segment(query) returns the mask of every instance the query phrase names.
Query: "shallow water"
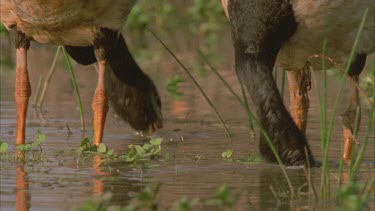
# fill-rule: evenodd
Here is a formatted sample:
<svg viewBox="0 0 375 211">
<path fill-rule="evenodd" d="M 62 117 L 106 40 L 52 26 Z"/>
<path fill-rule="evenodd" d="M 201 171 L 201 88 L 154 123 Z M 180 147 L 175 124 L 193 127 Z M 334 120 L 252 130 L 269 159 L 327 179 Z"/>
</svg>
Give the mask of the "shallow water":
<svg viewBox="0 0 375 211">
<path fill-rule="evenodd" d="M 279 203 L 269 189 L 272 187 L 279 193 L 286 189 L 285 181 L 278 165 L 264 163 L 249 164 L 222 161 L 221 153 L 227 149 L 235 150 L 234 157 L 245 158 L 248 154 L 259 157 L 258 140 L 250 137 L 245 112 L 235 99 L 216 77 L 209 72 L 204 76 L 197 76 L 200 83 L 218 109 L 233 135 L 232 142 L 226 137 L 225 132 L 214 114 L 199 92 L 169 55 L 163 54 L 158 63 L 144 61 L 140 64 L 155 82 L 161 95 L 163 103 L 164 128 L 155 135 L 164 138 L 162 145 L 162 156 L 143 165 L 132 165 L 120 160 L 102 163 L 97 158 L 90 162 L 82 162 L 75 152 L 82 138 L 92 135 L 92 121 L 91 102 L 97 79 L 94 66 L 84 67 L 74 63 L 74 67 L 83 102 L 86 125 L 86 134 L 81 133 L 79 113 L 69 74 L 59 66 L 53 77 L 42 108 L 37 110 L 30 105 L 27 118 L 27 140 L 31 140 L 39 127 L 48 139 L 42 145 L 42 153 L 38 151 L 25 153 L 29 160 L 25 163 L 2 160 L 0 172 L 0 198 L 1 210 L 69 210 L 81 204 L 93 195 L 112 192 L 112 205 L 127 205 L 134 196 L 143 188 L 160 182 L 161 186 L 157 199 L 161 211 L 170 208 L 172 203 L 184 197 L 205 199 L 214 195 L 216 189 L 224 184 L 241 193 L 234 210 L 275 210 L 295 209 L 320 210 L 324 205 L 328 209 L 334 208 L 334 201 L 325 204 L 317 203 L 302 197 L 291 204 L 283 197 Z M 10 156 L 15 154 L 13 143 L 15 135 L 16 113 L 13 95 L 15 72 L 11 65 L 1 67 L 0 135 L 2 140 L 10 144 Z M 146 138 L 140 136 L 110 111 L 106 121 L 104 136 L 104 143 L 118 153 L 126 151 L 128 145 L 145 143 Z M 29 53 L 29 72 L 33 93 L 30 99 L 31 105 L 34 100 L 39 76 L 46 76 L 53 58 L 55 48 L 41 46 L 33 44 Z M 318 106 L 314 86 L 310 92 L 310 109 L 307 135 L 313 153 L 317 160 L 322 160 Z M 342 142 L 341 120 L 337 114 L 330 150 L 330 158 L 332 175 L 331 182 L 336 183 L 335 173 L 337 172 Z M 230 70 L 233 65 L 232 51 L 227 49 L 226 61 L 220 64 L 219 70 L 239 94 L 240 89 L 234 71 Z M 369 170 L 375 160 L 374 132 L 372 133 L 368 144 L 360 177 L 363 182 L 372 174 Z M 170 95 L 165 88 L 166 79 L 170 77 L 177 72 L 187 80 L 179 88 L 185 95 L 177 99 Z M 295 188 L 299 187 L 306 183 L 306 178 L 302 169 L 288 169 L 288 173 Z M 337 89 L 338 80 L 332 77 L 329 80 L 329 98 L 328 107 L 332 107 Z M 358 140 L 362 139 L 369 120 L 367 109 L 363 109 L 362 124 Z M 312 180 L 319 191 L 321 168 L 312 168 Z M 177 53 L 187 65 L 193 58 L 187 51 Z M 348 92 L 346 87 L 339 108 L 338 114 L 344 111 Z M 12 54 L 6 41 L 2 47 L 2 53 Z M 193 210 L 208 210 L 203 206 L 198 206 Z M 163 159 L 166 153 L 172 155 L 170 160 Z M 374 196 L 369 204 L 373 208 Z M 284 100 L 288 103 L 288 98 L 286 92 Z M 68 125 L 72 133 L 67 130 Z"/>
</svg>

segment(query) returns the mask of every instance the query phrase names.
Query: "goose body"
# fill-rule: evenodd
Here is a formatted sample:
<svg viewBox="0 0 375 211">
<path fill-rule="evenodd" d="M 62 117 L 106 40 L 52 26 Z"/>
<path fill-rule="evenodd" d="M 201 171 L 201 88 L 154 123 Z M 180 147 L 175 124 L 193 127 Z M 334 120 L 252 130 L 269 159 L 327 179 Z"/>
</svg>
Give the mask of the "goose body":
<svg viewBox="0 0 375 211">
<path fill-rule="evenodd" d="M 94 39 L 95 30 L 98 28 L 106 28 L 117 31 L 121 31 L 125 24 L 128 15 L 136 0 L 52 0 L 30 0 L 26 1 L 20 0 L 1 0 L 0 5 L 0 12 L 1 22 L 10 30 L 15 27 L 37 42 L 49 44 L 77 46 L 91 46 Z"/>
<path fill-rule="evenodd" d="M 295 0 L 291 2 L 294 15 L 297 25 L 295 33 L 283 44 L 278 54 L 276 63 L 280 66 L 287 70 L 301 70 L 304 66 L 308 57 L 314 54 L 321 54 L 324 39 L 327 40 L 326 50 L 325 54 L 339 63 L 345 63 L 350 53 L 366 8 L 368 12 L 364 27 L 356 49 L 357 54 L 365 53 L 367 55 L 375 51 L 375 1 L 371 0 Z M 320 65 L 315 69 L 321 69 Z"/>
<path fill-rule="evenodd" d="M 294 18 L 297 24 L 295 31 L 288 40 L 283 43 L 278 54 L 276 64 L 287 70 L 301 70 L 310 56 L 314 54 L 321 54 L 324 39 L 327 39 L 326 54 L 338 62 L 345 63 L 353 46 L 354 41 L 365 11 L 368 8 L 368 13 L 361 37 L 357 46 L 357 54 L 364 53 L 368 55 L 375 51 L 375 1 L 371 0 L 292 0 L 284 2 L 291 5 Z M 221 0 L 223 6 L 229 19 L 228 8 L 228 4 L 230 0 Z M 256 7 L 251 9 L 256 10 Z"/>
<path fill-rule="evenodd" d="M 157 91 L 151 79 L 143 73 L 131 55 L 121 32 L 126 22 L 127 17 L 136 0 L 7 0 L 0 0 L 0 21 L 7 27 L 16 50 L 16 70 L 15 99 L 17 108 L 16 145 L 25 144 L 25 122 L 29 98 L 31 94 L 31 90 L 27 67 L 27 51 L 30 46 L 30 41 L 48 44 L 63 45 L 70 56 L 80 64 L 88 65 L 98 61 L 98 79 L 94 97 L 92 103 L 92 107 L 94 114 L 93 122 L 94 136 L 94 144 L 99 145 L 102 141 L 105 120 L 108 110 L 108 100 L 116 112 L 136 130 L 151 132 L 162 127 L 161 102 Z"/>
</svg>

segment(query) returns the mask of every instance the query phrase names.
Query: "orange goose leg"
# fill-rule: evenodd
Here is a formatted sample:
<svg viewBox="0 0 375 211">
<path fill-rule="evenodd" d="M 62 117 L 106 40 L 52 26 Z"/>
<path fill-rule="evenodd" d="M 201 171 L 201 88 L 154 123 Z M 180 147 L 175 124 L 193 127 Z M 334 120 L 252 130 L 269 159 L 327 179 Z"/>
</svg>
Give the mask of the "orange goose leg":
<svg viewBox="0 0 375 211">
<path fill-rule="evenodd" d="M 11 37 L 14 44 L 16 48 L 16 72 L 15 93 L 15 97 L 17 112 L 16 141 L 16 145 L 25 144 L 25 124 L 29 99 L 31 94 L 31 90 L 28 72 L 27 67 L 27 51 L 29 47 L 30 43 L 29 39 L 26 35 L 21 32 L 17 31 L 11 31 Z"/>
<path fill-rule="evenodd" d="M 353 82 L 351 82 L 349 105 L 346 111 L 342 116 L 342 120 L 344 140 L 344 146 L 342 158 L 348 163 L 350 163 L 350 157 L 352 149 L 352 145 L 354 141 L 354 134 L 358 131 L 354 131 L 355 120 L 356 116 L 357 108 L 359 109 L 359 124 L 360 122 L 360 116 L 361 118 L 360 108 L 359 93 L 357 88 Z M 367 55 L 363 53 L 364 54 L 357 54 L 354 60 L 351 64 L 348 72 L 349 76 L 353 78 L 354 82 L 358 84 L 359 80 L 359 76 L 365 66 Z"/>
<path fill-rule="evenodd" d="M 108 104 L 108 100 L 106 94 L 104 80 L 106 68 L 107 63 L 105 55 L 105 50 L 106 38 L 102 34 L 100 30 L 97 31 L 94 42 L 95 55 L 98 62 L 98 80 L 95 92 L 92 103 L 92 109 L 94 113 L 93 125 L 94 127 L 94 144 L 98 146 L 102 142 L 103 132 L 106 116 L 109 109 Z"/>
<path fill-rule="evenodd" d="M 357 87 L 353 84 L 351 85 L 350 98 L 349 105 L 346 111 L 342 116 L 343 133 L 344 139 L 344 146 L 343 153 L 342 157 L 344 161 L 349 161 L 350 159 L 351 152 L 352 148 L 352 145 L 354 141 L 354 132 L 355 134 L 354 128 L 355 120 L 357 109 L 358 107 L 359 111 L 359 116 L 360 114 L 360 110 L 359 95 Z M 359 80 L 359 79 L 358 75 L 354 75 L 356 76 L 352 76 L 352 77 L 357 84 Z"/>
<path fill-rule="evenodd" d="M 92 103 L 92 109 L 94 113 L 93 126 L 94 124 L 94 145 L 98 145 L 102 142 L 103 132 L 106 117 L 108 110 L 108 100 L 106 96 L 104 84 L 105 71 L 106 61 L 98 61 L 98 80 L 95 92 Z"/>
<path fill-rule="evenodd" d="M 310 70 L 304 68 L 302 71 L 287 71 L 288 82 L 289 86 L 290 100 L 290 112 L 293 119 L 298 128 L 306 135 L 307 122 L 308 118 L 308 113 L 309 103 L 308 92 L 310 80 L 310 76 L 308 72 Z"/>
</svg>

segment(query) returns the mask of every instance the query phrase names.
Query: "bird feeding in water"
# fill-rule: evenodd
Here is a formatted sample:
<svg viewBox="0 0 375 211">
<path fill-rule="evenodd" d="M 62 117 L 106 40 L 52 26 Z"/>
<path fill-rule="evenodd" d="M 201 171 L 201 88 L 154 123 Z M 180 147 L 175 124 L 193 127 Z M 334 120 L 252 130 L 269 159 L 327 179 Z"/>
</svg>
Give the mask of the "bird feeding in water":
<svg viewBox="0 0 375 211">
<path fill-rule="evenodd" d="M 309 103 L 307 92 L 309 87 L 310 76 L 309 72 L 310 66 L 309 57 L 314 54 L 321 54 L 324 40 L 327 39 L 326 55 L 343 64 L 347 62 L 361 22 L 366 10 L 367 14 L 359 41 L 355 50 L 355 57 L 351 62 L 348 74 L 358 83 L 358 77 L 364 67 L 366 58 L 375 48 L 375 2 L 371 0 L 264 0 L 260 1 L 252 0 L 223 0 L 221 1 L 231 25 L 233 42 L 235 51 L 235 67 L 237 75 L 247 89 L 254 103 L 259 122 L 266 132 L 284 164 L 289 165 L 297 165 L 304 164 L 309 160 L 314 165 L 314 160 L 305 136 Z M 345 140 L 344 159 L 349 159 L 351 145 L 353 141 L 353 131 L 356 111 L 359 106 L 358 89 L 352 84 L 349 107 L 343 116 L 343 124 Z M 291 102 L 290 107 L 291 114 L 286 110 L 271 72 L 275 64 L 284 68 L 287 72 Z M 267 161 L 275 162 L 276 158 L 263 135 L 260 140 L 260 151 Z"/>
<path fill-rule="evenodd" d="M 25 122 L 29 98 L 31 94 L 31 90 L 27 67 L 27 52 L 31 41 L 48 44 L 63 45 L 69 55 L 79 63 L 86 65 L 98 62 L 98 81 L 92 103 L 92 109 L 94 113 L 94 144 L 99 145 L 102 140 L 104 125 L 108 109 L 108 100 L 116 112 L 135 129 L 143 131 L 154 131 L 162 126 L 161 101 L 155 86 L 149 77 L 143 73 L 131 55 L 123 37 L 120 33 L 125 24 L 128 15 L 136 0 L 118 0 L 104 1 L 94 0 L 90 1 L 82 0 L 55 0 L 51 1 L 35 0 L 26 1 L 16 0 L 1 0 L 0 5 L 1 21 L 10 32 L 10 36 L 16 49 L 16 72 L 15 95 L 17 110 L 16 145 L 25 144 Z"/>
</svg>

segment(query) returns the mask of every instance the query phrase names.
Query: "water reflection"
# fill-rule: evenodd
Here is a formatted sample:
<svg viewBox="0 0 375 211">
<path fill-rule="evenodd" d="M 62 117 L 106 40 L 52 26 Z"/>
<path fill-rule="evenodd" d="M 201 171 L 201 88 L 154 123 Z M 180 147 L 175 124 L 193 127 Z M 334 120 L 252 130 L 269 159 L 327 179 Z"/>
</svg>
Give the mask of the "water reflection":
<svg viewBox="0 0 375 211">
<path fill-rule="evenodd" d="M 93 158 L 93 195 L 103 194 L 104 192 L 104 182 L 102 181 L 102 177 L 108 176 L 109 174 L 103 171 L 102 171 L 101 167 L 103 164 L 101 160 L 101 156 L 99 155 L 94 155 Z"/>
<path fill-rule="evenodd" d="M 179 100 L 175 99 L 177 100 L 171 100 L 170 103 L 170 116 L 171 114 L 174 118 L 181 119 L 186 119 L 189 108 L 187 101 L 183 100 Z"/>
<path fill-rule="evenodd" d="M 214 114 L 201 95 L 191 83 L 187 81 L 182 89 L 185 95 L 178 99 L 169 96 L 160 84 L 164 84 L 166 78 L 176 73 L 179 67 L 170 60 L 163 58 L 163 64 L 159 67 L 163 74 L 154 69 L 155 65 L 142 64 L 156 82 L 163 101 L 163 113 L 167 120 L 165 125 L 167 130 L 173 131 L 178 129 L 178 137 L 172 134 L 175 141 L 163 143 L 163 152 L 169 152 L 172 158 L 170 162 L 154 161 L 159 167 L 149 168 L 138 166 L 130 166 L 127 162 L 103 163 L 98 156 L 94 156 L 93 164 L 78 166 L 75 150 L 83 136 L 80 130 L 79 114 L 69 75 L 60 66 L 56 71 L 45 99 L 44 107 L 28 113 L 27 131 L 28 141 L 32 140 L 36 130 L 40 127 L 47 138 L 42 150 L 47 153 L 45 169 L 48 173 L 29 171 L 25 162 L 13 163 L 2 162 L 11 167 L 9 171 L 1 165 L 0 175 L 3 180 L 0 196 L 2 210 L 26 210 L 30 209 L 67 210 L 95 195 L 109 192 L 113 193 L 112 203 L 118 205 L 126 205 L 144 187 L 157 182 L 161 182 L 161 188 L 159 193 L 161 210 L 170 207 L 172 202 L 179 200 L 183 197 L 204 199 L 213 195 L 219 186 L 226 184 L 234 190 L 246 189 L 248 194 L 240 199 L 235 210 L 256 210 L 323 209 L 334 208 L 328 203 L 319 208 L 306 198 L 302 197 L 300 201 L 290 203 L 285 193 L 289 190 L 278 166 L 263 163 L 250 165 L 222 161 L 221 153 L 228 149 L 234 150 L 236 156 L 259 155 L 256 140 L 249 141 L 249 133 L 246 127 L 247 118 L 241 107 L 223 86 L 212 74 L 197 79 L 218 108 L 234 135 L 233 143 L 228 141 Z M 15 111 L 13 95 L 14 89 L 14 68 L 1 69 L 1 100 L 0 131 L 1 139 L 13 147 L 15 120 Z M 105 132 L 105 144 L 116 151 L 124 152 L 129 144 L 143 143 L 140 137 L 135 136 L 133 130 L 126 124 L 114 118 L 109 112 Z M 91 118 L 92 120 L 91 104 L 96 78 L 95 70 L 91 67 L 85 67 L 74 64 L 82 97 L 88 136 L 92 133 Z M 34 45 L 30 50 L 30 74 L 33 90 L 36 90 L 39 75 L 47 75 L 50 66 L 44 62 L 52 60 L 54 49 Z M 311 148 L 317 159 L 321 160 L 321 146 L 319 134 L 319 115 L 315 93 L 311 91 L 311 104 L 307 134 Z M 340 118 L 336 118 L 329 155 L 331 160 L 335 161 L 339 160 L 342 135 Z M 287 170 L 295 189 L 303 187 L 302 192 L 312 192 L 306 189 L 306 178 L 303 170 Z M 221 72 L 236 91 L 241 91 L 234 72 L 230 70 L 232 61 L 228 60 L 228 68 Z M 374 143 L 372 135 L 364 159 L 374 161 Z M 313 182 L 319 190 L 321 169 L 313 169 Z M 364 114 L 363 125 L 358 136 L 362 138 L 369 117 Z M 332 79 L 327 83 L 333 87 L 327 95 L 334 96 L 336 92 L 335 85 L 336 81 Z M 348 183 L 348 174 L 345 170 L 341 177 L 342 184 Z M 278 193 L 281 202 L 273 195 L 270 186 Z M 337 183 L 335 175 L 331 175 L 332 184 Z M 56 150 L 63 151 L 62 155 L 54 156 Z M 333 97 L 329 97 L 329 107 L 333 104 Z M 337 165 L 332 167 L 332 172 L 337 172 Z M 202 206 L 196 210 L 208 210 Z M 68 124 L 71 132 L 66 129 Z M 45 188 L 44 183 L 50 184 Z M 347 105 L 342 103 L 343 109 Z M 20 156 L 25 156 L 23 151 Z"/>
<path fill-rule="evenodd" d="M 260 201 L 259 199 L 260 210 L 266 210 L 270 207 L 274 207 L 276 211 L 277 210 L 303 210 L 307 209 L 311 210 L 308 198 L 311 193 L 309 191 L 308 181 L 306 177 L 304 177 L 304 173 L 303 169 L 288 170 L 288 175 L 291 180 L 293 189 L 295 192 L 297 200 L 292 198 L 289 186 L 285 178 L 285 175 L 278 169 L 264 169 L 259 175 L 260 182 L 259 191 Z M 304 199 L 299 201 L 298 198 Z"/>
<path fill-rule="evenodd" d="M 31 196 L 29 188 L 29 181 L 28 174 L 25 170 L 25 152 L 23 151 L 19 151 L 18 149 L 17 154 L 17 159 L 18 161 L 16 165 L 16 194 L 15 207 L 17 211 L 27 211 L 30 209 L 31 203 L 30 205 L 31 197 Z"/>
<path fill-rule="evenodd" d="M 102 162 L 103 157 L 100 155 L 93 155 L 93 173 L 92 194 L 93 196 L 97 195 L 101 195 L 105 193 L 111 193 L 111 200 L 113 204 L 120 205 L 124 206 L 128 204 L 131 199 L 142 189 L 142 186 L 135 182 L 137 177 L 138 176 L 129 178 L 126 175 L 128 171 L 131 171 L 135 169 L 124 168 L 120 169 L 115 166 L 117 165 L 106 164 Z M 142 179 L 142 169 L 138 169 L 137 172 L 141 181 Z M 124 167 L 128 165 L 123 163 Z"/>
</svg>

